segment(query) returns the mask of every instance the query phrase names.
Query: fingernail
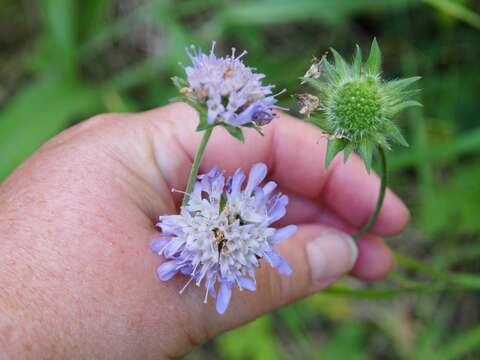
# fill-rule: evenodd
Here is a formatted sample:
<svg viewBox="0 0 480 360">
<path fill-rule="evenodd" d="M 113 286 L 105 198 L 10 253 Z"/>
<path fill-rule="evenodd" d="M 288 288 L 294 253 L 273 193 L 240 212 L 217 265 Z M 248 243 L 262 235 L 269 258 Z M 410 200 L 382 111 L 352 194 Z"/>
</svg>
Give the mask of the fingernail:
<svg viewBox="0 0 480 360">
<path fill-rule="evenodd" d="M 348 272 L 352 269 L 356 261 L 358 254 L 358 249 L 353 239 L 347 234 L 335 229 L 326 229 L 315 238 L 307 244 L 306 249 L 313 282 L 316 286 L 320 286 L 326 280 L 335 279 Z"/>
</svg>

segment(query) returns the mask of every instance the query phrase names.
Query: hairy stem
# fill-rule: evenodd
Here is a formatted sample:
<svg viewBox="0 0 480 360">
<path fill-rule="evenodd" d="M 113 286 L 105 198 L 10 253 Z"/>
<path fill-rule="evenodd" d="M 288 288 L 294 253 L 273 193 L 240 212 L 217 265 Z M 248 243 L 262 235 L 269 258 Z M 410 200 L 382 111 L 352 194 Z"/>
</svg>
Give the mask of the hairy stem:
<svg viewBox="0 0 480 360">
<path fill-rule="evenodd" d="M 197 178 L 198 172 L 200 165 L 202 159 L 208 142 L 213 131 L 213 127 L 208 127 L 204 132 L 203 137 L 200 144 L 194 159 L 191 170 L 189 178 L 183 199 L 182 206 L 186 205 L 188 201 L 188 198 L 193 189 L 193 187 Z"/>
<path fill-rule="evenodd" d="M 385 151 L 381 146 L 377 148 L 380 160 L 381 170 L 381 182 L 379 194 L 375 208 L 368 222 L 353 235 L 353 239 L 356 241 L 363 237 L 364 235 L 368 233 L 375 224 L 378 218 L 384 199 L 386 190 L 387 182 L 387 161 Z"/>
</svg>

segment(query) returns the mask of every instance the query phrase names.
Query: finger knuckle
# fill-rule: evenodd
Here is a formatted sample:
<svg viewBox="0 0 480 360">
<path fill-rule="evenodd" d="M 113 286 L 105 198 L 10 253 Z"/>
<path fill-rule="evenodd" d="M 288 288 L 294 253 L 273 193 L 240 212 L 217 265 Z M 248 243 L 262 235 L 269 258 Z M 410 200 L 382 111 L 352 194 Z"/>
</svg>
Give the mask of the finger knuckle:
<svg viewBox="0 0 480 360">
<path fill-rule="evenodd" d="M 127 115 L 112 113 L 102 113 L 104 114 L 99 114 L 92 117 L 77 125 L 77 129 L 80 130 L 84 130 L 103 126 L 106 124 L 112 123 L 113 121 L 117 121 L 121 119 Z"/>
</svg>

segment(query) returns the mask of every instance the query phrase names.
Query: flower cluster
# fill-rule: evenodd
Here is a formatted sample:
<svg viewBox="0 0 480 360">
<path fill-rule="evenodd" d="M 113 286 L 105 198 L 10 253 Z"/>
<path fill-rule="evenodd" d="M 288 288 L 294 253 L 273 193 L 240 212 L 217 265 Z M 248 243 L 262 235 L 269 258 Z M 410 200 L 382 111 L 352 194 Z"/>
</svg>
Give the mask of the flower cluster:
<svg viewBox="0 0 480 360">
<path fill-rule="evenodd" d="M 416 77 L 385 82 L 381 76 L 381 53 L 376 41 L 374 39 L 369 56 L 365 63 L 362 62 L 361 50 L 358 46 L 351 66 L 332 48 L 335 63 L 331 64 L 324 55 L 320 61 L 316 61 L 302 79 L 313 87 L 316 91 L 315 95 L 303 94 L 298 96 L 302 107 L 300 112 L 308 116 L 313 124 L 321 128 L 330 135 L 326 159 L 326 167 L 337 154 L 344 149 L 345 161 L 352 151 L 358 151 L 369 171 L 371 165 L 373 148 L 380 146 L 385 150 L 389 149 L 389 139 L 406 146 L 408 145 L 400 131 L 392 121 L 399 112 L 411 106 L 420 106 L 419 102 L 407 99 L 414 93 L 406 88 L 420 78 Z"/>
<path fill-rule="evenodd" d="M 205 289 L 204 303 L 210 296 L 216 298 L 216 309 L 219 314 L 224 314 L 229 305 L 234 287 L 251 291 L 256 291 L 256 271 L 262 262 L 268 263 L 281 274 L 288 275 L 292 273 L 291 267 L 275 249 L 276 245 L 293 235 L 297 231 L 294 224 L 278 229 L 272 225 L 285 215 L 289 198 L 281 193 L 274 194 L 277 184 L 271 181 L 261 185 L 268 174 L 266 164 L 255 164 L 247 177 L 239 168 L 228 180 L 217 167 L 205 174 L 197 176 L 205 149 L 215 127 L 222 126 L 233 136 L 243 141 L 242 127 L 251 127 L 260 131 L 260 127 L 269 123 L 275 118 L 274 109 L 278 109 L 276 95 L 272 94 L 273 85 L 262 85 L 263 75 L 246 66 L 242 61 L 245 51 L 236 57 L 234 48 L 230 56 L 216 57 L 213 43 L 210 53 L 206 54 L 194 46 L 186 50 L 192 64 L 184 67 L 186 79 L 172 78 L 181 95 L 181 99 L 194 107 L 200 115 L 200 122 L 196 130 L 204 133 L 193 162 L 179 214 L 160 216 L 157 225 L 163 234 L 151 242 L 151 249 L 166 260 L 156 269 L 160 281 L 168 281 L 178 274 L 188 278 L 180 293 L 192 283 Z M 373 150 L 377 148 L 380 156 L 382 173 L 380 191 L 375 209 L 369 220 L 353 237 L 357 240 L 370 230 L 378 217 L 386 190 L 386 163 L 385 150 L 389 148 L 389 141 L 394 140 L 403 145 L 408 145 L 392 120 L 402 109 L 420 104 L 408 99 L 413 92 L 406 89 L 420 78 L 416 77 L 386 82 L 380 77 L 381 53 L 374 39 L 367 61 L 363 63 L 359 46 L 351 66 L 333 49 L 334 63 L 329 62 L 326 55 L 314 62 L 302 78 L 302 82 L 311 85 L 316 92 L 297 95 L 301 105 L 300 113 L 329 135 L 325 166 L 343 149 L 345 161 L 354 150 L 358 152 L 370 171 Z"/>
<path fill-rule="evenodd" d="M 277 184 L 271 181 L 260 187 L 267 174 L 266 164 L 259 163 L 252 167 L 246 185 L 242 186 L 246 178 L 245 174 L 239 169 L 225 181 L 224 175 L 216 167 L 206 174 L 199 176 L 186 205 L 182 206 L 180 214 L 160 216 L 158 225 L 162 232 L 162 236 L 154 240 L 151 245 L 151 249 L 167 260 L 156 270 L 161 281 L 167 281 L 178 273 L 190 277 L 181 292 L 193 281 L 199 287 L 203 281 L 205 289 L 205 303 L 209 294 L 213 297 L 217 297 L 216 308 L 218 313 L 223 314 L 229 305 L 232 289 L 236 284 L 241 289 L 256 291 L 255 272 L 263 259 L 282 274 L 289 275 L 292 271 L 289 265 L 275 249 L 275 245 L 294 234 L 297 226 L 291 225 L 278 229 L 270 226 L 285 215 L 288 199 L 286 195 L 273 193 Z"/>
<path fill-rule="evenodd" d="M 241 59 L 247 52 L 243 52 L 236 57 L 234 48 L 230 56 L 218 57 L 214 54 L 214 42 L 208 55 L 193 46 L 186 50 L 192 64 L 185 67 L 186 79 L 174 78 L 174 82 L 185 100 L 197 108 L 201 115 L 206 110 L 204 127 L 218 124 L 236 127 L 245 126 L 259 126 L 267 124 L 273 120 L 275 116 L 273 109 L 277 108 L 275 95 L 272 95 L 273 85 L 263 85 L 262 80 L 266 75 L 254 72 L 254 69 L 245 66 Z"/>
</svg>

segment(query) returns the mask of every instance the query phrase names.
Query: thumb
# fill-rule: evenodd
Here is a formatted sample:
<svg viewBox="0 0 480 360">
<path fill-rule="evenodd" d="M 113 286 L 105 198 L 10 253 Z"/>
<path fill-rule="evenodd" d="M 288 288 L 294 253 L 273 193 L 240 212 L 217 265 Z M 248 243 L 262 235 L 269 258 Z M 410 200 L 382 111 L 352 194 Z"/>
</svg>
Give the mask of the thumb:
<svg viewBox="0 0 480 360">
<path fill-rule="evenodd" d="M 352 269 L 356 261 L 358 252 L 357 247 L 352 238 L 347 234 L 336 229 L 318 225 L 300 225 L 296 235 L 279 246 L 279 250 L 289 263 L 293 270 L 290 276 L 281 275 L 274 269 L 263 263 L 257 273 L 257 287 L 256 292 L 234 290 L 232 297 L 232 302 L 226 313 L 220 316 L 216 313 L 214 303 L 209 304 L 209 311 L 204 312 L 205 316 L 201 319 L 202 327 L 208 324 L 209 333 L 206 337 L 211 337 L 220 332 L 228 330 L 250 321 L 264 313 L 312 294 L 328 286 Z M 188 304 L 195 304 L 192 300 Z M 200 294 L 191 294 L 192 297 Z M 198 311 L 197 307 L 194 311 Z"/>
</svg>

